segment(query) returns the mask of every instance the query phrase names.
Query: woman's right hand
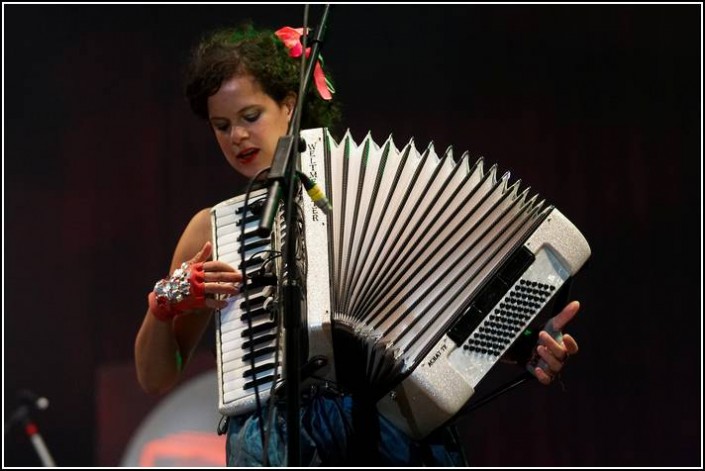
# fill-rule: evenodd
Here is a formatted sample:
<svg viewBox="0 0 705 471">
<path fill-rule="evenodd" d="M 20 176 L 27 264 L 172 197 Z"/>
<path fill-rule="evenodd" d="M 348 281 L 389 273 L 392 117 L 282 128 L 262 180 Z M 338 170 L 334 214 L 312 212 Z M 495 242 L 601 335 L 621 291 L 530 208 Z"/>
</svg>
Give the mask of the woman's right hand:
<svg viewBox="0 0 705 471">
<path fill-rule="evenodd" d="M 209 240 L 203 246 L 199 252 L 190 260 L 186 263 L 190 264 L 203 262 L 204 282 L 206 297 L 205 303 L 207 307 L 214 309 L 222 309 L 227 305 L 227 301 L 223 298 L 235 295 L 239 293 L 239 286 L 242 281 L 242 276 L 240 272 L 227 263 L 217 260 L 208 261 L 212 253 L 212 244 Z"/>
</svg>

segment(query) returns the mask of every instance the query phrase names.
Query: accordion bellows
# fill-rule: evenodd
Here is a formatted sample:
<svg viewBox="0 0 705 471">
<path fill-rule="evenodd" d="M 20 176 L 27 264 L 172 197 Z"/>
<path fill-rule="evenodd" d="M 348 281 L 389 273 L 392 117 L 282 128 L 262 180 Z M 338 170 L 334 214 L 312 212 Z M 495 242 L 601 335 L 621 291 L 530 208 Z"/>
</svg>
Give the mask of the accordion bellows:
<svg viewBox="0 0 705 471">
<path fill-rule="evenodd" d="M 467 152 L 457 159 L 450 149 L 440 157 L 431 146 L 419 153 L 412 140 L 399 151 L 390 138 L 379 147 L 369 135 L 358 145 L 348 133 L 338 144 L 324 128 L 302 131 L 307 150 L 301 154 L 301 170 L 319 183 L 333 204 L 333 212 L 327 216 L 307 198 L 301 198 L 308 357 L 320 356 L 330 359 L 330 368 L 315 375 L 378 400 L 378 410 L 414 438 L 422 438 L 454 415 L 468 401 L 480 381 L 529 326 L 533 326 L 564 283 L 579 270 L 591 254 L 584 236 L 559 211 L 504 174 L 500 176 L 496 166 L 486 167 L 482 158 L 472 162 Z M 215 256 L 249 273 L 248 309 L 238 296 L 217 316 L 217 333 L 220 411 L 232 415 L 254 409 L 254 384 L 265 400 L 272 382 L 281 378 L 282 341 L 276 334 L 278 319 L 260 305 L 276 301 L 277 288 L 257 281 L 266 268 L 272 280 L 282 273 L 281 259 L 257 255 L 281 251 L 280 238 L 287 233 L 284 225 L 276 224 L 271 238 L 256 237 L 257 216 L 244 214 L 244 195 L 217 204 L 212 210 Z M 263 189 L 248 196 L 253 209 L 265 195 Z"/>
</svg>

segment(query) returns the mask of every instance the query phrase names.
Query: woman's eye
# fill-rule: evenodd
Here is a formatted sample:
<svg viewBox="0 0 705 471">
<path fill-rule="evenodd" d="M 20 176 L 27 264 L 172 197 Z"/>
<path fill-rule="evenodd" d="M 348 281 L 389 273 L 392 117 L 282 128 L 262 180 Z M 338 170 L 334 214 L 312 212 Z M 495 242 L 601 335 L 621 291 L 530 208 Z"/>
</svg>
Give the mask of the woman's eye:
<svg viewBox="0 0 705 471">
<path fill-rule="evenodd" d="M 226 123 L 212 123 L 212 125 L 216 130 L 224 132 L 229 128 L 229 125 Z"/>
<path fill-rule="evenodd" d="M 254 113 L 242 116 L 248 122 L 254 122 L 259 118 L 260 114 L 259 111 L 258 113 Z"/>
</svg>

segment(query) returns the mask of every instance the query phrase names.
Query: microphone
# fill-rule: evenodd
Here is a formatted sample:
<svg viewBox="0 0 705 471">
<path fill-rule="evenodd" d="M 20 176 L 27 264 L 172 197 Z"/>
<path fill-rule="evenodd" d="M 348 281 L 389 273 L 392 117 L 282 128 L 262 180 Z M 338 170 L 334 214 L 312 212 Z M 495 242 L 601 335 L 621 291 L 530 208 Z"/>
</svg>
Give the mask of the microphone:
<svg viewBox="0 0 705 471">
<path fill-rule="evenodd" d="M 38 410 L 46 410 L 49 406 L 49 400 L 45 397 L 39 395 L 27 389 L 23 389 L 18 392 L 17 396 L 19 400 L 22 404 L 26 405 Z"/>
<path fill-rule="evenodd" d="M 4 424 L 4 435 L 16 423 L 31 423 L 30 415 L 33 410 L 46 410 L 49 405 L 49 400 L 45 397 L 39 395 L 27 389 L 22 389 L 16 392 L 16 395 L 19 405 L 14 412 Z"/>
<path fill-rule="evenodd" d="M 297 175 L 303 184 L 305 189 L 316 206 L 320 208 L 324 213 L 329 214 L 333 210 L 332 205 L 319 185 L 312 179 L 303 173 L 304 172 L 297 171 Z"/>
</svg>

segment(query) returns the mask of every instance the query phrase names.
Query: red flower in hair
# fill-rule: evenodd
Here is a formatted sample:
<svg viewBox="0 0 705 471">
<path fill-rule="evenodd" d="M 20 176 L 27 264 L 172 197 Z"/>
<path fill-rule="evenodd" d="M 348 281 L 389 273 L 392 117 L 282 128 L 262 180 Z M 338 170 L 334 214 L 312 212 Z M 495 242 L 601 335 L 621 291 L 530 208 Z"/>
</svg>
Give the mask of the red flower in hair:
<svg viewBox="0 0 705 471">
<path fill-rule="evenodd" d="M 300 40 L 303 33 L 303 28 L 293 28 L 286 26 L 275 32 L 275 34 L 289 50 L 290 57 L 295 58 L 300 57 L 302 53 L 303 47 Z M 320 96 L 325 100 L 332 100 L 332 95 L 335 91 L 330 82 L 324 75 L 322 67 L 322 57 L 317 62 L 314 69 L 313 77 L 316 88 Z M 306 48 L 306 57 L 310 57 L 311 47 Z"/>
</svg>

